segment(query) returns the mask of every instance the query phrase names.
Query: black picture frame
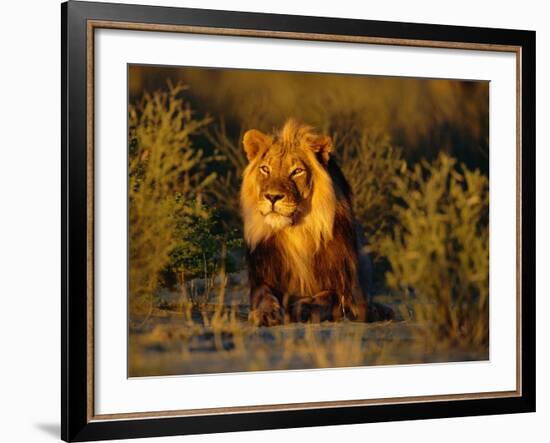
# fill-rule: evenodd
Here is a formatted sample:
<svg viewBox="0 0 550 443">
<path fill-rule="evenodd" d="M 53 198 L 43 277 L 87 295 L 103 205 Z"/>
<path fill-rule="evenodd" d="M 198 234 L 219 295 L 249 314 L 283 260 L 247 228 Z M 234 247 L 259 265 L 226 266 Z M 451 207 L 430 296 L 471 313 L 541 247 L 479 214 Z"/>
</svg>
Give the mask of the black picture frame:
<svg viewBox="0 0 550 443">
<path fill-rule="evenodd" d="M 62 168 L 61 179 L 62 201 L 62 285 L 61 300 L 62 308 L 61 438 L 66 441 L 80 441 L 161 436 L 345 424 L 528 412 L 535 412 L 535 76 L 535 32 L 528 31 L 312 17 L 133 5 L 70 1 L 61 5 L 61 48 Z M 508 45 L 518 47 L 521 55 L 521 113 L 520 174 L 521 234 L 519 239 L 521 276 L 521 342 L 521 395 L 461 400 L 419 401 L 396 404 L 311 408 L 295 410 L 259 411 L 225 414 L 96 420 L 89 413 L 89 339 L 94 330 L 88 321 L 89 259 L 88 198 L 87 124 L 90 111 L 87 99 L 87 24 L 90 20 L 147 24 L 171 25 L 324 35 L 380 38 L 449 43 L 457 42 L 490 45 Z"/>
</svg>

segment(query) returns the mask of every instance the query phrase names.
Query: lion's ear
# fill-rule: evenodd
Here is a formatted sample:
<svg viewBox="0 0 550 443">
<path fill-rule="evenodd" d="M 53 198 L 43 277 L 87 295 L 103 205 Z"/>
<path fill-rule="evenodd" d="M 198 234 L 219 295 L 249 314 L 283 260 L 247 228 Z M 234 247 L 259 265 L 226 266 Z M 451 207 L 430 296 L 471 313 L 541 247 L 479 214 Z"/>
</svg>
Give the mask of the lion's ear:
<svg viewBox="0 0 550 443">
<path fill-rule="evenodd" d="M 252 129 L 247 131 L 244 135 L 243 140 L 243 144 L 248 160 L 252 161 L 264 147 L 268 144 L 269 140 L 269 136 L 265 135 L 260 130 Z"/>
<path fill-rule="evenodd" d="M 333 148 L 331 137 L 324 135 L 320 136 L 316 136 L 311 142 L 310 145 L 312 149 L 317 155 L 319 159 L 324 165 L 328 164 L 329 159 Z"/>
</svg>

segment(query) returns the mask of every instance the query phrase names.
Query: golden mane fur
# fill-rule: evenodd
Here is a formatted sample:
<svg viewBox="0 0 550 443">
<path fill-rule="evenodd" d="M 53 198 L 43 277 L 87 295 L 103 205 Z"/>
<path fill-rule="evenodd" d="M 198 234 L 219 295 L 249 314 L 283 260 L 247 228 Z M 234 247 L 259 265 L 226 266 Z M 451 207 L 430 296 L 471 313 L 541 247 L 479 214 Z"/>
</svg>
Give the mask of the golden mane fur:
<svg viewBox="0 0 550 443">
<path fill-rule="evenodd" d="M 296 211 L 302 216 L 296 223 L 291 224 L 282 220 L 277 223 L 268 223 L 258 209 L 258 196 L 260 192 L 256 172 L 262 157 L 259 152 L 250 162 L 244 172 L 240 198 L 244 227 L 244 238 L 251 252 L 262 242 L 277 236 L 277 248 L 283 262 L 293 270 L 290 285 L 291 289 L 302 294 L 314 294 L 320 290 L 312 271 L 312 259 L 323 243 L 331 240 L 333 236 L 333 227 L 336 210 L 337 199 L 333 181 L 323 164 L 319 161 L 318 156 L 325 154 L 316 150 L 320 143 L 325 142 L 327 138 L 317 135 L 310 126 L 298 124 L 295 120 L 289 120 L 275 136 L 265 136 L 264 157 L 272 155 L 284 156 L 294 153 L 304 159 L 311 173 L 311 192 L 307 199 L 301 200 Z"/>
</svg>

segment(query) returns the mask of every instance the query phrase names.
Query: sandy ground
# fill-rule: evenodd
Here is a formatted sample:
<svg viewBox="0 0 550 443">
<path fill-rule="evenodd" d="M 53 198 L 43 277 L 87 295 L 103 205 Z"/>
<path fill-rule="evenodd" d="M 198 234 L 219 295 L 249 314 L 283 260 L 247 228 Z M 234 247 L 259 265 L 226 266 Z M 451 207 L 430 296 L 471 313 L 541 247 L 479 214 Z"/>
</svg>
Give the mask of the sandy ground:
<svg viewBox="0 0 550 443">
<path fill-rule="evenodd" d="M 240 276 L 229 277 L 230 290 L 226 291 L 220 305 L 219 292 L 213 289 L 206 295 L 201 295 L 200 308 L 181 305 L 181 293 L 165 291 L 159 295 L 159 300 L 151 315 L 136 322 L 139 328 L 130 328 L 129 339 L 129 376 L 134 377 L 189 374 L 344 367 L 481 360 L 488 360 L 488 349 L 466 351 L 449 346 L 437 349 L 422 334 L 423 328 L 410 320 L 403 320 L 367 323 L 350 322 L 311 324 L 292 324 L 266 328 L 253 327 L 247 323 L 248 306 L 245 286 L 240 283 Z M 403 311 L 400 300 L 390 296 L 373 296 L 375 301 L 391 306 L 397 312 Z M 196 302 L 198 294 L 204 294 L 204 288 L 189 288 Z"/>
</svg>

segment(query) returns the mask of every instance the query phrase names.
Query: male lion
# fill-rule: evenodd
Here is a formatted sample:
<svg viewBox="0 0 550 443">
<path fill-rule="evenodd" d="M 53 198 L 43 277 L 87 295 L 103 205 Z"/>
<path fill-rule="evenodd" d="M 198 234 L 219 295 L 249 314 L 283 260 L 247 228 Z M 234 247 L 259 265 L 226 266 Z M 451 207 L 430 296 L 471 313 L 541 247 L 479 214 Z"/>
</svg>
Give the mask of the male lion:
<svg viewBox="0 0 550 443">
<path fill-rule="evenodd" d="M 253 324 L 269 326 L 291 321 L 356 320 L 366 320 L 367 312 L 366 288 L 360 283 L 358 248 L 356 238 L 356 228 L 352 208 L 352 192 L 341 171 L 331 156 L 332 144 L 330 137 L 315 133 L 311 127 L 289 120 L 279 132 L 269 136 L 253 128 L 245 133 L 243 143 L 249 163 L 244 171 L 240 197 L 247 254 L 250 289 L 250 320 Z"/>
</svg>

